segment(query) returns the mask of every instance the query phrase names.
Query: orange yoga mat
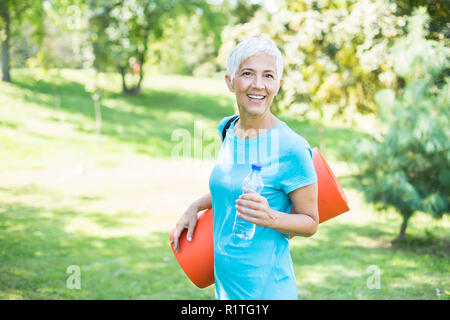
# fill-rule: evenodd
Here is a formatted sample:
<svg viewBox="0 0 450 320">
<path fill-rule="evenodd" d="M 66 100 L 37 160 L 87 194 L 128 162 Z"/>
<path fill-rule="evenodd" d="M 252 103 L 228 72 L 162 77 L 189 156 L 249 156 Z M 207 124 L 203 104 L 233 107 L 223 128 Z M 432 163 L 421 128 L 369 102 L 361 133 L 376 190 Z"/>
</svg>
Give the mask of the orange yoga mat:
<svg viewBox="0 0 450 320">
<path fill-rule="evenodd" d="M 176 253 L 171 243 L 172 250 L 179 264 L 191 281 L 200 288 L 204 288 L 214 283 L 214 259 L 213 236 L 213 219 L 212 208 L 200 214 L 194 233 L 192 241 L 188 242 L 186 238 L 187 229 L 183 231 L 179 240 L 180 251 Z M 319 224 L 349 210 L 347 203 L 348 202 L 343 190 L 334 174 L 317 148 L 313 148 L 313 161 L 318 180 L 318 200 Z M 170 233 L 169 239 L 172 239 L 173 229 Z"/>
</svg>

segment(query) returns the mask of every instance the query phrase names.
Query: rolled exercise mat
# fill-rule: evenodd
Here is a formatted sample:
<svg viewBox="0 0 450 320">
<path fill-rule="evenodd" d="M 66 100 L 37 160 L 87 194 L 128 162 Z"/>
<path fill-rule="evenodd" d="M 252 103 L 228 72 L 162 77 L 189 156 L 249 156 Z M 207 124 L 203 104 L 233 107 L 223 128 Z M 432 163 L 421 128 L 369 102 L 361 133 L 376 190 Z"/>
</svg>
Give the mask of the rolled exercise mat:
<svg viewBox="0 0 450 320">
<path fill-rule="evenodd" d="M 317 177 L 318 183 L 318 203 L 319 223 L 324 222 L 342 213 L 349 211 L 348 202 L 347 198 L 343 190 L 336 177 L 327 163 L 325 159 L 317 148 L 313 148 L 312 152 L 313 154 L 313 162 Z"/>
<path fill-rule="evenodd" d="M 178 262 L 188 277 L 194 284 L 200 288 L 204 288 L 214 283 L 214 259 L 213 236 L 213 216 L 212 209 L 208 209 L 199 216 L 192 241 L 188 242 L 186 238 L 186 229 L 181 234 L 179 240 L 180 251 L 176 253 L 171 243 L 172 250 Z M 349 210 L 347 203 L 347 199 L 341 186 L 326 161 L 317 148 L 313 148 L 313 161 L 318 181 L 318 200 L 319 224 Z M 171 240 L 173 235 L 174 229 L 170 233 L 169 239 Z"/>
<path fill-rule="evenodd" d="M 186 234 L 187 230 L 185 229 L 181 234 L 179 240 L 179 247 L 180 249 L 178 253 L 174 250 L 173 244 L 171 243 L 172 250 L 178 262 L 188 277 L 194 284 L 200 288 L 204 288 L 209 286 L 214 283 L 214 264 L 213 231 L 213 220 L 212 209 L 209 209 L 199 215 L 193 237 L 191 242 L 187 241 Z M 170 233 L 169 239 L 171 240 L 173 236 L 174 228 Z"/>
</svg>

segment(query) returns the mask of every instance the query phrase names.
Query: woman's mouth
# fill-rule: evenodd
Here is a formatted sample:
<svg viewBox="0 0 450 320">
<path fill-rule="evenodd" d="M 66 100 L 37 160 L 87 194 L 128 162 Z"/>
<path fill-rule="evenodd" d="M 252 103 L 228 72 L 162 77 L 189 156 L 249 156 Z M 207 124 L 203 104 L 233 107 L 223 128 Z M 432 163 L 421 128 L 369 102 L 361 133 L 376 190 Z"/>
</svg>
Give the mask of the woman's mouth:
<svg viewBox="0 0 450 320">
<path fill-rule="evenodd" d="M 264 101 L 265 97 L 264 95 L 254 95 L 251 94 L 247 95 L 247 96 L 251 102 L 256 103 L 262 103 Z"/>
</svg>

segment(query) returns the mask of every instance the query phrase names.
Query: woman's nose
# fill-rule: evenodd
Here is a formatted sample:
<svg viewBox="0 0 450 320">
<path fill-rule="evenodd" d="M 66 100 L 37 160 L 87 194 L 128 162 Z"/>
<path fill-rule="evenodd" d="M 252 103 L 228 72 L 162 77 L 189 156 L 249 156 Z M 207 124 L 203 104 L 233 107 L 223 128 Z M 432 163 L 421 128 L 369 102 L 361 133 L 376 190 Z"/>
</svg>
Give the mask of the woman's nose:
<svg viewBox="0 0 450 320">
<path fill-rule="evenodd" d="M 255 78 L 254 76 L 254 82 L 253 80 L 252 86 L 256 89 L 263 89 L 264 87 L 262 79 L 260 76 L 256 76 Z"/>
</svg>

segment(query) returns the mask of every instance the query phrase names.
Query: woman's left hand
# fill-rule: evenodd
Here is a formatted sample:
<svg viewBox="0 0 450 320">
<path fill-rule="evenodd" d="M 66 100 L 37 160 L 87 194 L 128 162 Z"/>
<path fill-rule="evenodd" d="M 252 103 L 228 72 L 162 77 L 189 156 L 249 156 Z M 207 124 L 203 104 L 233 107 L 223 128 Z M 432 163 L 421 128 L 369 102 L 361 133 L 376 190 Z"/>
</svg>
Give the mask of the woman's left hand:
<svg viewBox="0 0 450 320">
<path fill-rule="evenodd" d="M 253 192 L 247 192 L 250 190 L 243 189 L 244 193 L 240 195 L 236 202 L 236 208 L 238 216 L 245 220 L 253 223 L 259 226 L 266 227 L 274 227 L 277 217 L 276 213 L 270 207 L 266 198 L 257 193 Z"/>
</svg>

